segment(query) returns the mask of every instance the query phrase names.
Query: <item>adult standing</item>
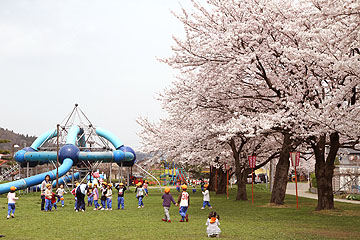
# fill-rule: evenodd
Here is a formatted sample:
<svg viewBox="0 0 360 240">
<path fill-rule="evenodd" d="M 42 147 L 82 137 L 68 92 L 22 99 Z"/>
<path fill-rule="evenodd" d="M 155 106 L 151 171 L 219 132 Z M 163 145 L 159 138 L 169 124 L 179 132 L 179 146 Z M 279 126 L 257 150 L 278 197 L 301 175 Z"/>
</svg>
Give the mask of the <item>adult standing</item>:
<svg viewBox="0 0 360 240">
<path fill-rule="evenodd" d="M 85 196 L 88 188 L 87 184 L 81 183 L 76 189 L 77 204 L 76 212 L 77 212 L 81 209 L 83 211 L 85 211 Z"/>
<path fill-rule="evenodd" d="M 47 188 L 46 186 L 47 184 L 51 184 L 50 175 L 46 175 L 45 178 L 41 184 L 40 191 L 41 189 L 41 211 L 44 211 L 45 201 L 45 191 Z"/>
</svg>

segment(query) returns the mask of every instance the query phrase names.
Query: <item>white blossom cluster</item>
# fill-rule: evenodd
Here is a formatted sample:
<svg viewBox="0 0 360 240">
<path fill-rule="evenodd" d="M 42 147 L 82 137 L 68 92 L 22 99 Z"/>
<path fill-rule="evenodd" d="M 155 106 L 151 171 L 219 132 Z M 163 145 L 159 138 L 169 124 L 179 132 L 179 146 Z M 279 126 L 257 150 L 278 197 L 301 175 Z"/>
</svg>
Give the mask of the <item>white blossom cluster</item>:
<svg viewBox="0 0 360 240">
<path fill-rule="evenodd" d="M 168 113 L 168 117 L 152 124 L 147 119 L 141 118 L 137 120 L 143 129 L 141 133 L 145 151 L 154 152 L 176 161 L 193 165 L 226 164 L 234 166 L 233 152 L 229 143 L 232 139 L 238 147 L 242 142 L 247 141 L 241 150 L 241 164 L 246 164 L 247 155 L 256 154 L 259 164 L 281 148 L 281 131 L 289 131 L 293 139 L 302 139 L 303 143 L 297 146 L 300 151 L 307 149 L 305 142 L 308 137 L 331 132 L 339 132 L 342 143 L 356 143 L 360 135 L 359 128 L 360 38 L 360 2 L 356 0 L 299 0 L 295 1 L 283 0 L 211 0 L 201 3 L 193 0 L 193 9 L 185 10 L 175 16 L 183 23 L 186 34 L 185 40 L 174 37 L 173 56 L 162 60 L 178 71 L 178 79 L 159 96 L 164 108 Z M 304 165 L 313 168 L 313 162 Z"/>
</svg>

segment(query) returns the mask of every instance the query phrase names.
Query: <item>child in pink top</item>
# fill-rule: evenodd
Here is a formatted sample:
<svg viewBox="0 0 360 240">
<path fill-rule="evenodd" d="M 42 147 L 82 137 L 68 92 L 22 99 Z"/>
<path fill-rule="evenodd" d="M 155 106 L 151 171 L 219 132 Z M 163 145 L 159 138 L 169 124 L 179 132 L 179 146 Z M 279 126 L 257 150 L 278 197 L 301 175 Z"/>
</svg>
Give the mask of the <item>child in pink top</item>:
<svg viewBox="0 0 360 240">
<path fill-rule="evenodd" d="M 99 202 L 98 204 L 99 194 L 97 186 L 97 183 L 94 183 L 93 194 L 94 202 L 94 206 L 95 206 L 94 210 L 98 210 L 100 207 Z"/>
<path fill-rule="evenodd" d="M 15 200 L 19 198 L 17 197 L 16 196 L 15 192 L 16 188 L 17 187 L 13 186 L 11 188 L 10 186 L 10 191 L 7 196 L 8 200 L 8 212 L 7 219 L 11 218 L 10 217 L 10 213 L 11 213 L 11 217 L 14 218 L 15 208 Z"/>
</svg>

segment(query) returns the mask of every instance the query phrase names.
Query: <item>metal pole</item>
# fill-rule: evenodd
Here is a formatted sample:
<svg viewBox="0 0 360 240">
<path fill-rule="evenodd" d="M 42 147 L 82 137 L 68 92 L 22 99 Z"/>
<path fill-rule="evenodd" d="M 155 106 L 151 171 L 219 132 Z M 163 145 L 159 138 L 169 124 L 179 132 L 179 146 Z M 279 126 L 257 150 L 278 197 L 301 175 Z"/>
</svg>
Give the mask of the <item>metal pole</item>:
<svg viewBox="0 0 360 240">
<path fill-rule="evenodd" d="M 127 169 L 127 187 L 128 191 L 130 191 L 129 187 L 130 177 L 129 170 L 129 166 Z"/>
<path fill-rule="evenodd" d="M 109 176 L 110 174 L 109 178 L 110 178 L 109 182 L 111 183 L 112 167 L 112 162 L 110 162 L 110 171 Z"/>
<path fill-rule="evenodd" d="M 29 176 L 29 162 L 27 162 L 26 175 L 28 178 Z M 26 192 L 29 193 L 28 189 L 30 188 L 26 188 Z"/>
<path fill-rule="evenodd" d="M 71 181 L 72 185 L 72 189 L 74 186 L 74 168 L 72 168 L 72 177 Z"/>
<path fill-rule="evenodd" d="M 254 204 L 254 198 L 253 185 L 253 179 L 254 181 L 253 176 L 253 167 L 252 170 L 252 204 Z"/>
<path fill-rule="evenodd" d="M 37 175 L 38 171 L 38 166 L 36 166 L 35 169 L 35 175 Z M 37 193 L 37 189 L 38 189 L 36 186 L 35 190 Z"/>
<path fill-rule="evenodd" d="M 271 160 L 270 163 L 270 179 L 269 177 L 270 183 L 270 192 L 272 192 L 273 188 L 273 160 Z"/>
<path fill-rule="evenodd" d="M 57 124 L 57 155 L 56 170 L 56 187 L 58 190 L 59 186 L 59 180 L 58 182 L 59 175 L 58 171 L 59 165 L 59 126 L 61 125 Z"/>
<path fill-rule="evenodd" d="M 298 196 L 297 181 L 297 176 L 296 167 L 296 163 L 295 166 L 295 178 L 296 192 L 296 196 L 297 210 L 298 208 Z"/>
<path fill-rule="evenodd" d="M 229 199 L 229 170 L 228 170 L 226 165 L 225 165 L 227 172 L 227 199 Z"/>
<path fill-rule="evenodd" d="M 217 169 L 216 167 L 215 176 L 215 190 L 217 193 Z"/>
<path fill-rule="evenodd" d="M 121 178 L 121 182 L 123 182 L 123 162 L 121 162 L 120 172 Z"/>
</svg>

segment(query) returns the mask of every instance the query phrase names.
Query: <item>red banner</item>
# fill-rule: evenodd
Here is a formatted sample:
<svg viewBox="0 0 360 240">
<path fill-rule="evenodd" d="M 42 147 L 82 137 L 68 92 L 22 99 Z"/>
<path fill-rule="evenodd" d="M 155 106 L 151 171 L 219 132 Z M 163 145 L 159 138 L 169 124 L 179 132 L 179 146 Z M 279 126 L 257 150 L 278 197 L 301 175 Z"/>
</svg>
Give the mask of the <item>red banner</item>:
<svg viewBox="0 0 360 240">
<path fill-rule="evenodd" d="M 290 157 L 292 165 L 293 166 L 294 166 L 298 167 L 300 162 L 300 152 L 290 152 Z"/>
<path fill-rule="evenodd" d="M 250 168 L 255 168 L 256 164 L 256 156 L 248 156 L 249 164 Z"/>
</svg>

